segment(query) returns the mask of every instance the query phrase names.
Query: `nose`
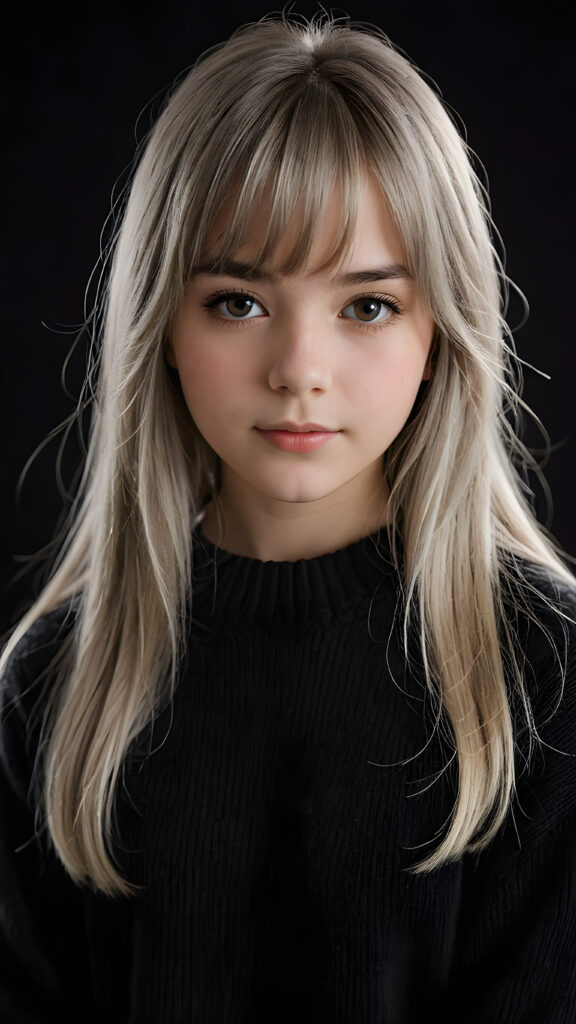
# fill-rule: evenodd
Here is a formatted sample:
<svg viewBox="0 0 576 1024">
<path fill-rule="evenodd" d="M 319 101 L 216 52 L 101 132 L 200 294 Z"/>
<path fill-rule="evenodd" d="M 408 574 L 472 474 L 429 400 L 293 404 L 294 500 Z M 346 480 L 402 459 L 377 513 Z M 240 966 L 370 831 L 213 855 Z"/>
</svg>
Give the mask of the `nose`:
<svg viewBox="0 0 576 1024">
<path fill-rule="evenodd" d="M 325 392 L 332 386 L 332 357 L 328 337 L 316 326 L 292 323 L 283 325 L 278 330 L 272 352 L 268 375 L 268 382 L 271 390 L 288 392 L 298 395 L 314 392 Z"/>
</svg>

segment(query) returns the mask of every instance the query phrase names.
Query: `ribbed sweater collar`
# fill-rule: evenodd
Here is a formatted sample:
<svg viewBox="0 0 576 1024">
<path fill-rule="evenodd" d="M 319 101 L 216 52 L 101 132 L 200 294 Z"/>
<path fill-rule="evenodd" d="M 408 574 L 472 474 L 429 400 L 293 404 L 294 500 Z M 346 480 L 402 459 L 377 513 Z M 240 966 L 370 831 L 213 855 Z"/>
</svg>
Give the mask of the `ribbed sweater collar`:
<svg viewBox="0 0 576 1024">
<path fill-rule="evenodd" d="M 397 590 L 397 579 L 393 566 L 386 530 L 381 530 L 334 552 L 309 559 L 294 561 L 264 561 L 234 554 L 214 545 L 197 529 L 194 534 L 193 567 L 192 616 L 219 618 L 222 614 L 251 621 L 267 622 L 279 616 L 286 621 L 302 621 L 319 624 L 336 618 L 347 618 L 364 598 L 374 595 L 380 585 Z"/>
</svg>

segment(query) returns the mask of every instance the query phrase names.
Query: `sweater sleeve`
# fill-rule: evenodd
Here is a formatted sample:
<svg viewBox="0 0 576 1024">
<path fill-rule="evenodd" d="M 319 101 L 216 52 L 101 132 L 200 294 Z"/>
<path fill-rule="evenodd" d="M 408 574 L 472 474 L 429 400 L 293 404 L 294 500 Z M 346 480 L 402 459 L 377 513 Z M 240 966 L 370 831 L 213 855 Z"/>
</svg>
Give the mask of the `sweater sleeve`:
<svg viewBox="0 0 576 1024">
<path fill-rule="evenodd" d="M 444 1019 L 451 1024 L 573 1024 L 576 1015 L 576 625 L 568 620 L 554 619 L 549 611 L 537 610 L 541 625 L 531 622 L 525 633 L 527 681 L 539 740 L 528 758 L 528 745 L 520 736 L 516 794 L 508 821 L 489 849 L 468 858 L 464 873 L 463 904 L 449 1007 Z M 567 614 L 576 619 L 576 601 L 571 594 L 565 606 Z"/>
<path fill-rule="evenodd" d="M 11 657 L 2 680 L 0 719 L 0 1019 L 15 1024 L 47 1024 L 75 1019 L 92 1020 L 86 995 L 89 985 L 82 891 L 72 883 L 44 837 L 38 833 L 34 802 L 31 797 L 34 752 L 32 710 L 36 702 L 43 678 L 62 638 L 63 615 L 60 611 L 38 621 L 20 643 Z"/>
</svg>

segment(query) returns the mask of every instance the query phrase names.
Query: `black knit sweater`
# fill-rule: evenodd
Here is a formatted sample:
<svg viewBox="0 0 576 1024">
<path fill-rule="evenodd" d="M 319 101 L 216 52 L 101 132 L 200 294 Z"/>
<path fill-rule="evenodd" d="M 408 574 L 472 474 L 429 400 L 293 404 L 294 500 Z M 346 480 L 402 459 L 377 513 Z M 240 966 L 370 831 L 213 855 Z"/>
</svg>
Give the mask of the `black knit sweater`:
<svg viewBox="0 0 576 1024">
<path fill-rule="evenodd" d="M 543 744 L 526 767 L 527 737 L 517 720 L 519 791 L 507 823 L 489 849 L 424 875 L 410 871 L 442 835 L 454 803 L 458 780 L 447 729 L 435 729 L 435 710 L 424 685 L 417 657 L 407 666 L 402 647 L 400 590 L 385 544 L 371 537 L 330 555 L 293 563 L 265 563 L 229 554 L 198 538 L 195 557 L 191 637 L 174 701 L 131 749 L 116 799 L 117 834 L 113 852 L 123 874 L 140 889 L 132 899 L 111 899 L 73 885 L 41 834 L 35 838 L 31 779 L 36 740 L 33 710 L 46 669 L 74 616 L 68 607 L 39 620 L 19 645 L 3 681 L 1 764 L 0 1020 L 17 1024 L 49 1024 L 63 1021 L 139 1024 L 415 1024 L 435 1018 L 449 1024 L 566 1024 L 576 1019 L 576 629 L 533 597 L 533 609 L 554 641 L 526 615 L 519 618 L 519 655 L 527 654 L 526 678 Z M 561 591 L 550 576 L 531 567 L 531 580 L 557 601 Z M 574 616 L 576 600 L 565 588 L 561 598 Z"/>
</svg>

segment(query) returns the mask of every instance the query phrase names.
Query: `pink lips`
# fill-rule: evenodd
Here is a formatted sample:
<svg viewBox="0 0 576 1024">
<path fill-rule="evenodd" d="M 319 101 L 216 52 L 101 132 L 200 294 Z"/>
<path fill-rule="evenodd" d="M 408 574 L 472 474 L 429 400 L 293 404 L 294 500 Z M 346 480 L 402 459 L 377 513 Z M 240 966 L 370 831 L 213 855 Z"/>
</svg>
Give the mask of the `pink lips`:
<svg viewBox="0 0 576 1024">
<path fill-rule="evenodd" d="M 284 451 L 291 452 L 308 452 L 315 451 L 337 435 L 339 431 L 328 430 L 324 427 L 314 424 L 307 423 L 303 424 L 283 423 L 271 428 L 256 428 L 268 443 Z"/>
</svg>

